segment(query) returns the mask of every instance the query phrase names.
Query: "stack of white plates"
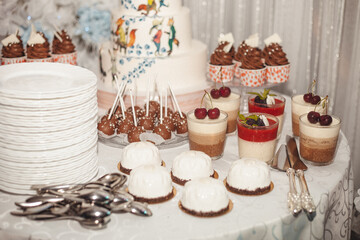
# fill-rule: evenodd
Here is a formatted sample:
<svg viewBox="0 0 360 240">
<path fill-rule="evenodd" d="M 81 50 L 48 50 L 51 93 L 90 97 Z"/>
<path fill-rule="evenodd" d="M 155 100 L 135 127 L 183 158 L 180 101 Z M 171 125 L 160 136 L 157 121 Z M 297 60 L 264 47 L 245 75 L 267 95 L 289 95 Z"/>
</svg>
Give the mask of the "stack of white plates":
<svg viewBox="0 0 360 240">
<path fill-rule="evenodd" d="M 66 64 L 48 63 L 26 63 L 0 66 L 0 190 L 20 194 L 34 193 L 30 188 L 32 184 L 57 184 L 86 182 L 90 180 L 96 175 L 98 170 L 97 143 L 97 79 L 93 73 L 83 68 Z"/>
</svg>

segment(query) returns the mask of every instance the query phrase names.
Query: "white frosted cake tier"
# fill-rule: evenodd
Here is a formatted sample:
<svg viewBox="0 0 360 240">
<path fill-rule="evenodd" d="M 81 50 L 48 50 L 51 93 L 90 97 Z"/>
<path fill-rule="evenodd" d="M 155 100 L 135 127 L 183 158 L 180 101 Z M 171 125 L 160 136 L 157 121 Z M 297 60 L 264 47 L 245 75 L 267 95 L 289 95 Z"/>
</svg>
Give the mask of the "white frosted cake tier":
<svg viewBox="0 0 360 240">
<path fill-rule="evenodd" d="M 120 11 L 125 11 L 129 14 L 134 15 L 144 15 L 148 14 L 148 16 L 154 16 L 156 13 L 159 17 L 160 16 L 176 13 L 182 6 L 182 1 L 180 0 L 162 0 L 164 1 L 156 0 L 152 1 L 136 0 L 124 0 L 120 2 Z"/>
<path fill-rule="evenodd" d="M 146 58 L 124 57 L 118 53 L 117 56 L 116 67 L 119 80 L 137 84 L 136 85 L 137 95 L 145 96 L 148 85 L 147 83 L 149 78 L 153 78 L 156 74 L 157 82 L 165 84 L 169 81 L 176 95 L 177 94 L 182 94 L 196 91 L 207 87 L 205 71 L 206 73 L 206 46 L 202 43 L 193 39 L 191 47 L 188 52 L 181 55 L 158 58 Z M 111 71 L 107 71 L 106 76 L 102 76 L 98 84 L 99 89 L 115 93 L 117 89 L 114 80 L 113 82 Z M 111 70 L 112 64 L 108 51 L 111 47 L 110 41 L 103 45 L 102 54 L 102 68 Z"/>
<path fill-rule="evenodd" d="M 141 57 L 168 56 L 170 48 L 172 47 L 171 56 L 180 55 L 190 50 L 192 44 L 190 12 L 188 8 L 183 7 L 171 15 L 163 16 L 156 16 L 150 17 L 142 15 L 135 16 L 131 15 L 126 11 L 117 11 L 113 12 L 113 17 L 112 26 L 114 47 L 119 48 L 118 52 L 123 56 L 132 57 Z M 157 48 L 156 42 L 159 43 L 159 48 Z M 173 46 L 170 46 L 170 40 L 173 40 L 171 44 Z M 121 48 L 121 44 L 127 47 Z"/>
</svg>

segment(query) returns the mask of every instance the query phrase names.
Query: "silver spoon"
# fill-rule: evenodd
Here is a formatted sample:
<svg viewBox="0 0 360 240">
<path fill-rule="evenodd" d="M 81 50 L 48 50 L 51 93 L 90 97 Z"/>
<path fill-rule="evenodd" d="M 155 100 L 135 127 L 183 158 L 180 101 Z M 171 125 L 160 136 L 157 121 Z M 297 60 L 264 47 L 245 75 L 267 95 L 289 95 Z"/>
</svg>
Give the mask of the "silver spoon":
<svg viewBox="0 0 360 240">
<path fill-rule="evenodd" d="M 27 208 L 23 211 L 22 212 L 12 211 L 11 214 L 15 216 L 26 216 L 39 213 L 44 211 L 54 206 L 54 203 L 45 203 L 41 205 L 35 207 Z"/>
<path fill-rule="evenodd" d="M 140 216 L 145 216 L 147 217 L 152 216 L 152 211 L 146 206 L 148 206 L 147 203 L 143 203 L 135 201 L 128 203 L 128 211 L 133 214 Z"/>
</svg>

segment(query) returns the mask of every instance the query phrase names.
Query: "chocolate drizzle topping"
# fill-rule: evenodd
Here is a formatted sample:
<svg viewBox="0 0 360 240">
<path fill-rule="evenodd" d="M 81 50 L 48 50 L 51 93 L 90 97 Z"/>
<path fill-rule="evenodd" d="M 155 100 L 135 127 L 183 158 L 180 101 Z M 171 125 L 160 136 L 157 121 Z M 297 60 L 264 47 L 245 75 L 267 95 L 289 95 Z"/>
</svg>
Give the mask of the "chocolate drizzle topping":
<svg viewBox="0 0 360 240">
<path fill-rule="evenodd" d="M 263 57 L 264 55 L 266 65 L 271 66 L 279 66 L 289 64 L 288 60 L 285 53 L 284 53 L 282 48 L 279 44 L 275 43 L 273 43 L 268 46 L 266 46 L 263 50 Z"/>
<path fill-rule="evenodd" d="M 233 64 L 232 59 L 233 61 L 234 50 L 234 48 L 232 52 L 231 49 L 227 54 L 224 50 L 224 47 L 230 43 L 227 42 L 224 42 L 220 43 L 213 53 L 210 58 L 210 64 L 216 65 L 220 65 L 224 66 L 225 65 L 231 65 Z"/>
<path fill-rule="evenodd" d="M 52 52 L 55 54 L 65 54 L 72 53 L 75 51 L 75 47 L 70 37 L 66 32 L 67 31 L 62 30 L 60 33 L 58 32 L 62 40 L 62 43 L 55 35 L 52 45 Z"/>
</svg>

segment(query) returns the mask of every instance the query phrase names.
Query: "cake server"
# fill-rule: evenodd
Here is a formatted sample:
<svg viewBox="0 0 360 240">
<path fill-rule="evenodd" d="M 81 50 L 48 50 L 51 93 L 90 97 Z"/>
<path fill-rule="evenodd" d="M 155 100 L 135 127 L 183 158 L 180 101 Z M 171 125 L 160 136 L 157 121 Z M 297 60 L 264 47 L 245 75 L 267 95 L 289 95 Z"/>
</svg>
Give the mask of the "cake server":
<svg viewBox="0 0 360 240">
<path fill-rule="evenodd" d="M 296 171 L 296 175 L 299 179 L 300 183 L 301 194 L 300 195 L 301 205 L 309 220 L 310 221 L 312 221 L 316 215 L 316 207 L 312 198 L 309 192 L 304 173 L 304 170 L 307 170 L 307 167 L 301 160 L 298 152 L 296 143 L 294 138 L 288 135 L 287 138 L 287 144 L 290 163 Z"/>
<path fill-rule="evenodd" d="M 292 168 L 288 157 L 287 148 L 285 144 L 282 144 L 276 153 L 273 160 L 271 164 L 271 167 L 277 169 L 281 171 L 286 171 L 288 178 L 289 176 L 289 181 L 290 189 L 287 195 L 287 201 L 288 207 L 291 213 L 296 217 L 302 211 L 301 202 L 299 195 L 297 192 L 295 178 L 295 170 Z"/>
</svg>

